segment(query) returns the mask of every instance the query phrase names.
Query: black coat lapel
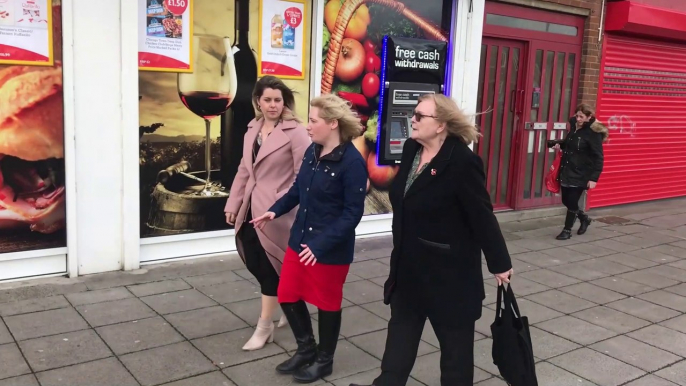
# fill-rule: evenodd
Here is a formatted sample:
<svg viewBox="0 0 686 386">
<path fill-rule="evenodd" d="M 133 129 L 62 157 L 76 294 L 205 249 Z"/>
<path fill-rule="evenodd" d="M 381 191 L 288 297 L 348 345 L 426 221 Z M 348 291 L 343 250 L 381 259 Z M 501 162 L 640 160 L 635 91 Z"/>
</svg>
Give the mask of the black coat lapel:
<svg viewBox="0 0 686 386">
<path fill-rule="evenodd" d="M 449 161 L 455 146 L 455 141 L 460 140 L 449 136 L 443 144 L 437 155 L 432 159 L 424 170 L 416 179 L 405 195 L 406 198 L 420 191 L 430 185 L 438 178 L 445 169 L 449 163 Z M 410 164 L 413 160 L 409 160 Z M 408 180 L 406 176 L 405 181 Z"/>
</svg>

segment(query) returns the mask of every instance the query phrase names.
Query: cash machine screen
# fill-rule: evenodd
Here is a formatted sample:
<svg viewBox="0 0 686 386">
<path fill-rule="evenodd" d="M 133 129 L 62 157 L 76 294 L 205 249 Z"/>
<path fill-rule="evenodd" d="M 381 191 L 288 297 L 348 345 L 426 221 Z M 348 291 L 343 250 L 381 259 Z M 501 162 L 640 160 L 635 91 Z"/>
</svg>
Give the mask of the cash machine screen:
<svg viewBox="0 0 686 386">
<path fill-rule="evenodd" d="M 401 154 L 402 152 L 405 140 L 409 137 L 408 129 L 408 125 L 407 118 L 403 117 L 393 117 L 390 123 L 390 137 L 389 141 L 390 149 L 389 149 L 391 154 Z"/>
<path fill-rule="evenodd" d="M 424 95 L 440 92 L 440 86 L 432 84 L 411 83 L 403 82 L 389 82 L 387 103 L 383 108 L 383 113 L 382 130 L 380 134 L 380 139 L 381 143 L 379 147 L 378 158 L 377 162 L 381 165 L 391 165 L 400 163 L 405 142 L 411 135 L 412 130 L 411 125 L 414 110 L 417 105 L 420 98 Z"/>
</svg>

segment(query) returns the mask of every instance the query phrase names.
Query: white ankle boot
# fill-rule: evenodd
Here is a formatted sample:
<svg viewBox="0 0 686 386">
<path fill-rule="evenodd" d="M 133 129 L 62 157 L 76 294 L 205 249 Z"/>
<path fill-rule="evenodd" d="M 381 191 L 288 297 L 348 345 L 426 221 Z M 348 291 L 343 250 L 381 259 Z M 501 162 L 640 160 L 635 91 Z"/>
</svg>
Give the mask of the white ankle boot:
<svg viewBox="0 0 686 386">
<path fill-rule="evenodd" d="M 277 327 L 280 328 L 285 326 L 288 325 L 288 321 L 285 315 L 282 315 L 278 323 Z"/>
<path fill-rule="evenodd" d="M 272 343 L 274 339 L 274 323 L 270 320 L 264 320 L 260 318 L 258 321 L 256 329 L 249 341 L 243 346 L 242 350 L 249 351 L 258 350 L 264 347 L 266 343 Z"/>
</svg>

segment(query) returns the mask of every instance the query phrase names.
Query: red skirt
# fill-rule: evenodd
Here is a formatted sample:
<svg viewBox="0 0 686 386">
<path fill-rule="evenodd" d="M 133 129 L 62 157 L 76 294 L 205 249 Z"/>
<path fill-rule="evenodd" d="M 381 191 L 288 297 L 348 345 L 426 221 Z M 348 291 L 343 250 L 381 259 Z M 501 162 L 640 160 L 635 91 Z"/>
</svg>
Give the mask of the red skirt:
<svg viewBox="0 0 686 386">
<path fill-rule="evenodd" d="M 280 281 L 278 289 L 278 302 L 283 303 L 293 303 L 302 300 L 315 306 L 325 311 L 337 311 L 341 309 L 343 294 L 343 288 L 349 269 L 349 265 L 330 265 L 317 262 L 314 266 L 301 264 L 299 254 L 289 247 L 286 251 L 281 271 Z"/>
</svg>

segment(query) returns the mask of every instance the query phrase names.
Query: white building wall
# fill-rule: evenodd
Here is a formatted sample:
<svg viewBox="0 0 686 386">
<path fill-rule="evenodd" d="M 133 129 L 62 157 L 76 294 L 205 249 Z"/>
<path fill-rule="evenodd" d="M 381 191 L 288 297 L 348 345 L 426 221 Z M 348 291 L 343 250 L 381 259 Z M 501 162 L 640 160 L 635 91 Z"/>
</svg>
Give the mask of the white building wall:
<svg viewBox="0 0 686 386">
<path fill-rule="evenodd" d="M 64 0 L 64 12 L 71 12 L 71 18 L 65 17 L 71 24 L 73 42 L 72 71 L 65 73 L 65 85 L 73 90 L 73 102 L 74 114 L 72 139 L 66 136 L 67 141 L 75 140 L 75 189 L 78 200 L 69 200 L 76 205 L 76 234 L 75 245 L 68 245 L 68 249 L 76 252 L 79 275 L 121 269 L 123 240 L 122 235 L 122 184 L 123 178 L 122 153 L 122 131 L 131 129 L 122 126 L 122 53 L 121 44 L 120 3 L 116 1 L 86 1 Z M 135 0 L 121 0 L 125 2 L 135 3 Z M 69 99 L 65 98 L 65 104 L 71 103 Z M 71 42 L 65 42 L 65 48 Z"/>
</svg>

